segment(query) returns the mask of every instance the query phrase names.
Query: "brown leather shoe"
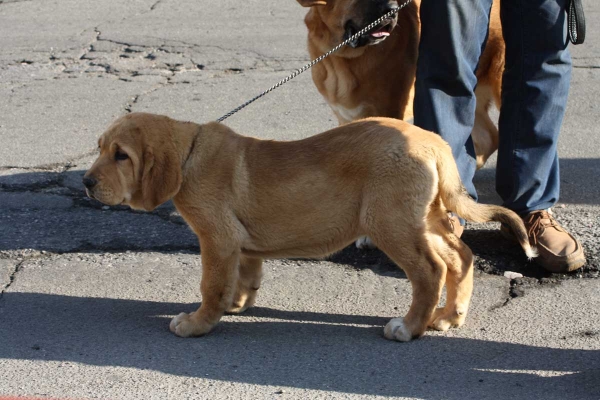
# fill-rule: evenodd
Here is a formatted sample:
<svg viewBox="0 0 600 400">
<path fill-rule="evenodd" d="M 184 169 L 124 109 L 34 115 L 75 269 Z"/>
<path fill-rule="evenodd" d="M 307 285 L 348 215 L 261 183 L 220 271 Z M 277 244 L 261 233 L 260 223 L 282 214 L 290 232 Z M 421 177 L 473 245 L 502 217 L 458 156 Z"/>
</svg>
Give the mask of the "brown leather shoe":
<svg viewBox="0 0 600 400">
<path fill-rule="evenodd" d="M 536 246 L 539 253 L 538 257 L 534 259 L 537 263 L 550 272 L 561 273 L 573 271 L 583 266 L 586 261 L 581 244 L 568 232 L 558 224 L 549 210 L 538 210 L 530 213 L 523 218 L 531 245 Z M 509 227 L 502 225 L 501 230 L 505 235 L 514 238 L 513 234 Z"/>
<path fill-rule="evenodd" d="M 448 213 L 448 219 L 450 226 L 450 228 L 457 237 L 459 238 L 461 237 L 463 232 L 464 232 L 464 226 L 460 224 L 460 220 L 456 214 L 449 212 Z"/>
</svg>

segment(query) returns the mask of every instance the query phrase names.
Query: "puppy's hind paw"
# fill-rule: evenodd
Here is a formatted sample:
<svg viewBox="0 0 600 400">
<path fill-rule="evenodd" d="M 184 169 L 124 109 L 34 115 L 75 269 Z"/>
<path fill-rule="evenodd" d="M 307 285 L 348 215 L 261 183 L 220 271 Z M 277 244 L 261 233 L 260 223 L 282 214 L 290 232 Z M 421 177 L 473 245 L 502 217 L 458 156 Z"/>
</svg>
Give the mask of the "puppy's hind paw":
<svg viewBox="0 0 600 400">
<path fill-rule="evenodd" d="M 178 336 L 183 337 L 188 337 L 201 336 L 209 332 L 212 328 L 212 326 L 201 321 L 196 321 L 194 318 L 194 313 L 189 314 L 185 313 L 181 313 L 175 317 L 171 320 L 169 328 L 174 333 Z"/>
<path fill-rule="evenodd" d="M 356 240 L 355 244 L 358 249 L 365 250 L 371 250 L 376 248 L 375 244 L 374 244 L 370 238 L 366 236 L 363 236 Z"/>
<path fill-rule="evenodd" d="M 413 336 L 412 334 L 406 326 L 403 318 L 394 318 L 389 321 L 386 325 L 384 329 L 384 335 L 387 339 L 399 341 L 404 342 L 410 341 Z"/>
</svg>

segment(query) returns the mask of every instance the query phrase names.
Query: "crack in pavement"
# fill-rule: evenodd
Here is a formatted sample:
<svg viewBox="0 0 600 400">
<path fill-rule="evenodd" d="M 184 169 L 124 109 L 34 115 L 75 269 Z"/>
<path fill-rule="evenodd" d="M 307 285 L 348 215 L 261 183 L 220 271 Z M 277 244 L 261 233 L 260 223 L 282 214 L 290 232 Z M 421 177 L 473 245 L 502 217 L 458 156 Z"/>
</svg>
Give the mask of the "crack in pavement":
<svg viewBox="0 0 600 400">
<path fill-rule="evenodd" d="M 190 82 L 178 80 L 174 82 L 169 79 L 178 74 L 202 71 L 215 71 L 222 74 L 227 74 L 231 71 L 264 70 L 277 71 L 290 70 L 296 67 L 289 64 L 307 60 L 295 58 L 285 59 L 270 57 L 252 50 L 231 49 L 216 45 L 204 45 L 148 36 L 148 39 L 157 40 L 158 44 L 150 45 L 129 41 L 105 38 L 99 25 L 81 32 L 93 32 L 93 38 L 81 48 L 76 56 L 61 57 L 54 48 L 50 53 L 47 62 L 18 59 L 7 64 L 19 67 L 39 68 L 43 66 L 46 77 L 33 79 L 32 81 L 71 78 L 80 74 L 103 74 L 128 82 L 140 76 L 154 76 L 158 79 L 165 78 L 157 87 L 152 88 L 150 92 L 169 84 L 184 84 Z M 218 51 L 214 62 L 198 61 L 199 53 L 205 56 L 208 48 L 208 53 Z M 12 89 L 12 95 L 18 89 L 29 84 L 29 82 Z"/>
<path fill-rule="evenodd" d="M 71 68 L 62 71 L 68 73 L 73 72 L 74 68 L 83 62 L 83 66 L 92 67 L 92 72 L 89 67 L 85 72 L 106 73 L 126 82 L 138 76 L 157 76 L 161 81 L 142 93 L 136 94 L 122 107 L 129 114 L 133 107 L 142 97 L 154 92 L 167 85 L 182 84 L 186 82 L 172 82 L 171 80 L 175 75 L 192 71 L 200 71 L 204 69 L 204 65 L 196 64 L 192 56 L 188 56 L 183 52 L 167 50 L 163 45 L 157 46 L 150 46 L 103 38 L 101 29 L 97 25 L 94 29 L 95 37 L 87 46 L 85 50 Z M 104 50 L 98 49 L 97 43 L 111 43 L 120 47 Z M 159 57 L 160 53 L 177 55 L 180 60 L 159 60 L 165 57 Z M 158 71 L 159 75 L 152 73 L 143 73 L 144 69 L 152 71 Z"/>
<path fill-rule="evenodd" d="M 9 278 L 9 282 L 5 285 L 4 286 L 0 292 L 0 303 L 2 299 L 4 294 L 13 283 L 15 281 L 17 273 L 21 270 L 21 266 L 26 261 L 24 260 L 17 263 L 13 271 L 10 275 Z"/>
<path fill-rule="evenodd" d="M 508 294 L 505 300 L 502 304 L 497 305 L 490 308 L 490 312 L 506 306 L 510 303 L 512 299 L 526 295 L 524 289 L 519 287 L 517 279 L 511 279 L 509 283 Z"/>
<path fill-rule="evenodd" d="M 88 157 L 97 153 L 97 149 L 96 149 L 68 158 L 65 162 L 47 164 L 43 164 L 36 166 L 22 166 L 14 165 L 0 166 L 0 171 L 16 169 L 21 170 L 36 172 L 40 172 L 57 173 L 65 172 L 71 169 L 75 166 L 76 162 L 86 157 Z"/>
<path fill-rule="evenodd" d="M 34 0 L 0 0 L 0 5 L 4 4 L 17 3 L 31 2 Z"/>
<path fill-rule="evenodd" d="M 163 2 L 163 0 L 159 0 L 157 1 L 150 7 L 150 11 L 154 11 L 159 4 Z"/>
<path fill-rule="evenodd" d="M 125 246 L 113 243 L 98 246 L 88 242 L 85 242 L 76 248 L 64 251 L 54 251 L 26 249 L 22 249 L 13 251 L 3 250 L 0 251 L 0 259 L 9 260 L 14 260 L 17 262 L 13 270 L 9 276 L 9 280 L 2 288 L 0 292 L 0 306 L 5 292 L 11 287 L 16 280 L 19 272 L 22 271 L 24 264 L 33 260 L 48 259 L 57 256 L 72 254 L 91 254 L 95 253 L 112 254 L 117 254 L 133 252 L 152 252 L 172 254 L 190 253 L 188 254 L 198 255 L 200 250 L 199 245 L 178 245 L 137 246 L 129 244 Z"/>
<path fill-rule="evenodd" d="M 13 97 L 17 94 L 17 90 L 24 88 L 28 86 L 28 83 L 21 83 L 21 84 L 14 86 L 11 87 L 8 99 L 8 103 L 11 104 L 13 100 Z"/>
<path fill-rule="evenodd" d="M 133 112 L 133 108 L 138 102 L 141 97 L 152 93 L 170 84 L 174 83 L 170 82 L 170 78 L 167 78 L 165 83 L 159 83 L 159 84 L 140 94 L 137 94 L 132 97 L 131 101 L 126 103 L 124 107 L 125 111 L 129 113 Z"/>
<path fill-rule="evenodd" d="M 131 113 L 132 111 L 133 106 L 137 103 L 138 100 L 141 95 L 135 95 L 132 99 L 132 101 L 125 104 L 124 109 L 125 109 L 127 113 Z"/>
<path fill-rule="evenodd" d="M 49 167 L 41 166 L 29 167 L 13 166 L 10 165 L 6 166 L 0 166 L 0 171 L 5 170 L 10 170 L 15 169 L 31 171 L 37 172 L 40 171 L 55 172 L 53 171 L 57 168 L 55 167 Z"/>
<path fill-rule="evenodd" d="M 74 167 L 74 163 L 84 158 L 92 155 L 96 153 L 98 149 L 95 149 L 81 154 L 70 157 L 64 162 L 51 163 L 47 164 L 42 164 L 35 166 L 24 166 L 12 165 L 0 166 L 0 170 L 16 169 L 36 171 L 51 172 L 62 172 Z"/>
<path fill-rule="evenodd" d="M 528 289 L 532 289 L 537 288 L 542 289 L 551 288 L 558 285 L 569 278 L 563 278 L 557 275 L 553 275 L 549 277 L 538 278 L 525 276 L 521 278 L 510 279 L 507 295 L 503 303 L 494 306 L 489 309 L 492 311 L 507 306 L 512 300 L 526 295 Z M 589 277 L 585 278 L 581 278 L 586 280 L 593 279 L 598 279 L 598 277 Z"/>
<path fill-rule="evenodd" d="M 508 305 L 514 297 L 515 298 L 524 295 L 524 292 L 520 292 L 520 294 L 518 294 L 513 291 L 514 289 L 515 284 L 516 284 L 514 279 L 512 279 L 509 284 L 508 293 L 504 301 L 489 308 L 489 311 L 494 311 L 504 307 Z"/>
</svg>

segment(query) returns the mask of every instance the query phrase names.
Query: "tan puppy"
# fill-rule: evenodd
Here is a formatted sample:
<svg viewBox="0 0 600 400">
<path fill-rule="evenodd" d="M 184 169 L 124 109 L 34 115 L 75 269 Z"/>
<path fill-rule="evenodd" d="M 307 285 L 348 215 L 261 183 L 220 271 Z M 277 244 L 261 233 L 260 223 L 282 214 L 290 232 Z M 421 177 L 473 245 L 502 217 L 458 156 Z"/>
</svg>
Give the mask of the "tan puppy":
<svg viewBox="0 0 600 400">
<path fill-rule="evenodd" d="M 333 110 L 341 125 L 362 118 L 377 116 L 405 119 L 413 118 L 412 103 L 420 32 L 419 11 L 420 0 L 414 0 L 396 14 L 396 18 L 389 20 L 314 66 L 311 71 L 314 83 Z M 315 59 L 404 1 L 392 0 L 297 0 L 302 6 L 311 7 L 304 20 L 308 29 L 308 48 L 311 58 Z M 476 90 L 477 106 L 472 136 L 477 157 L 478 168 L 482 167 L 498 146 L 498 132 L 488 113 L 493 102 L 500 107 L 501 80 L 504 67 L 504 47 L 499 14 L 499 0 L 495 0 L 491 11 L 489 37 L 477 71 L 478 85 Z"/>
<path fill-rule="evenodd" d="M 163 116 L 135 113 L 119 118 L 99 139 L 100 156 L 83 178 L 89 195 L 108 205 L 126 204 L 135 209 L 152 210 L 170 198 L 200 240 L 203 272 L 201 284 L 202 304 L 196 312 L 177 315 L 170 324 L 171 330 L 181 337 L 207 334 L 226 312 L 241 312 L 253 305 L 261 282 L 263 258 L 324 256 L 341 249 L 361 235 L 369 235 L 380 249 L 405 270 L 413 288 L 413 301 L 406 317 L 392 319 L 385 327 L 386 338 L 406 341 L 422 335 L 428 325 L 441 331 L 464 323 L 472 291 L 473 260 L 471 250 L 452 233 L 446 214 L 449 208 L 468 220 L 479 221 L 497 220 L 509 224 L 517 234 L 528 256 L 533 256 L 521 218 L 503 207 L 477 204 L 464 192 L 448 145 L 437 135 L 395 119 L 375 118 L 349 124 L 303 140 L 288 142 L 267 141 L 241 136 L 219 123 L 198 124 L 176 121 Z M 445 308 L 435 310 L 445 281 L 448 296 Z"/>
</svg>

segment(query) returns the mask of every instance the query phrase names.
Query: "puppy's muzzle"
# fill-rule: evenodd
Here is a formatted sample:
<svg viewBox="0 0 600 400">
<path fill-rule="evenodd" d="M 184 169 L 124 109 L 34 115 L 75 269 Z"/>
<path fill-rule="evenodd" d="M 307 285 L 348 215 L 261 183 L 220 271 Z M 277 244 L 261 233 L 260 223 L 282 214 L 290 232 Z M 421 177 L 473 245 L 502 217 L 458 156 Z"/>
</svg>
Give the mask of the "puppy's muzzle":
<svg viewBox="0 0 600 400">
<path fill-rule="evenodd" d="M 90 198 L 94 199 L 95 198 L 93 194 L 93 189 L 97 184 L 98 182 L 96 178 L 89 176 L 84 176 L 82 180 L 83 183 L 86 188 L 86 195 Z"/>
</svg>

